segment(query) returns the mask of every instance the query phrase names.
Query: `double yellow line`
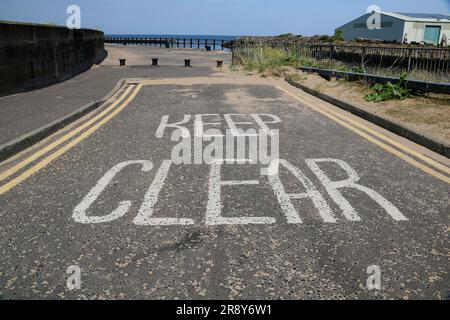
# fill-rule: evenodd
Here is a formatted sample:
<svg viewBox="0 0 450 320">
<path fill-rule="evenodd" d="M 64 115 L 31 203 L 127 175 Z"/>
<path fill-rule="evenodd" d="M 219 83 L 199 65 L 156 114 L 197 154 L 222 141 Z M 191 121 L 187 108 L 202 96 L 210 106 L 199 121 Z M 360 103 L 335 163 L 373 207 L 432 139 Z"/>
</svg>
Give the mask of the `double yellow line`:
<svg viewBox="0 0 450 320">
<path fill-rule="evenodd" d="M 324 108 L 319 106 L 310 100 L 299 96 L 277 85 L 277 88 L 299 101 L 303 104 L 345 127 L 369 141 L 419 169 L 449 184 L 450 184 L 450 178 L 447 176 L 406 155 L 409 154 L 426 163 L 430 166 L 443 172 L 450 175 L 450 168 L 404 145 L 361 123 L 342 114 L 328 108 Z M 402 152 L 390 146 L 391 145 L 403 151 Z M 389 143 L 390 145 L 386 144 L 385 142 Z"/>
<path fill-rule="evenodd" d="M 0 182 L 10 177 L 25 167 L 74 137 L 79 134 L 80 135 L 49 155 L 45 158 L 21 174 L 0 187 L 0 195 L 4 194 L 40 170 L 44 168 L 52 162 L 84 140 L 108 122 L 124 109 L 136 96 L 142 87 L 140 83 L 139 85 L 130 85 L 120 97 L 106 109 L 87 122 L 76 128 L 54 142 L 43 148 L 14 166 L 5 171 L 0 174 Z"/>
</svg>

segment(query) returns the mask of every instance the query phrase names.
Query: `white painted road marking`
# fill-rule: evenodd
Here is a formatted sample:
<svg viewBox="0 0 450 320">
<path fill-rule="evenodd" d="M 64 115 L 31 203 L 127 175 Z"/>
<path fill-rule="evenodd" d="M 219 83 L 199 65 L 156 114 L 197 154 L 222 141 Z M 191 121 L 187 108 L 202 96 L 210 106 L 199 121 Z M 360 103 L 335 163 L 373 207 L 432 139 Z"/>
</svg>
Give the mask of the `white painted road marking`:
<svg viewBox="0 0 450 320">
<path fill-rule="evenodd" d="M 88 216 L 87 211 L 89 208 L 110 183 L 116 175 L 126 167 L 135 164 L 141 164 L 143 173 L 152 170 L 153 166 L 152 162 L 143 160 L 138 160 L 136 161 L 129 161 L 120 163 L 111 169 L 100 179 L 96 185 L 73 211 L 73 219 L 79 223 L 103 223 L 112 221 L 122 217 L 126 214 L 132 205 L 131 201 L 124 201 L 120 202 L 119 207 L 107 216 Z"/>
<path fill-rule="evenodd" d="M 285 160 L 279 160 L 275 165 L 279 166 L 282 165 L 292 173 L 301 183 L 306 189 L 306 192 L 294 194 L 287 194 L 278 174 L 270 175 L 268 177 L 271 184 L 283 211 L 287 218 L 289 224 L 294 224 L 303 223 L 299 215 L 291 201 L 291 199 L 299 199 L 310 198 L 313 202 L 324 222 L 329 223 L 335 223 L 336 219 L 333 214 L 331 209 L 328 205 L 325 200 L 319 192 L 314 186 L 312 182 L 307 178 L 305 174 Z"/>
<path fill-rule="evenodd" d="M 209 189 L 206 216 L 206 225 L 221 225 L 266 224 L 271 224 L 276 223 L 275 219 L 271 217 L 249 217 L 227 218 L 221 215 L 222 208 L 221 193 L 222 186 L 254 185 L 258 185 L 259 181 L 255 180 L 243 181 L 221 181 L 221 163 L 215 163 L 211 164 L 211 168 L 209 184 Z"/>
<path fill-rule="evenodd" d="M 356 183 L 360 180 L 360 179 L 356 171 L 345 162 L 337 159 L 313 159 L 311 160 L 306 160 L 307 163 L 320 180 L 333 200 L 338 204 L 346 218 L 351 221 L 360 221 L 361 219 L 357 213 L 347 200 L 342 195 L 338 190 L 342 188 L 353 188 L 361 191 L 365 193 L 374 200 L 396 221 L 407 221 L 408 219 L 391 203 L 375 191 L 369 188 Z M 331 181 L 325 173 L 319 168 L 318 163 L 323 163 L 326 162 L 330 162 L 338 164 L 348 175 L 348 179 L 340 181 Z"/>
<path fill-rule="evenodd" d="M 337 159 L 307 159 L 306 163 L 322 184 L 332 199 L 340 208 L 344 217 L 349 221 L 357 222 L 362 220 L 356 211 L 338 190 L 344 188 L 352 188 L 363 192 L 380 205 L 394 221 L 409 221 L 406 217 L 390 202 L 374 190 L 357 183 L 360 179 L 356 171 L 344 161 Z M 279 175 L 279 170 L 268 170 L 275 174 L 266 175 L 268 179 L 288 224 L 301 224 L 302 220 L 291 200 L 311 199 L 324 223 L 334 223 L 338 221 L 331 208 L 310 179 L 302 171 L 285 160 L 278 160 L 273 165 L 286 168 L 305 187 L 305 191 L 292 194 L 287 194 Z M 273 224 L 278 221 L 273 217 L 222 217 L 222 188 L 226 187 L 255 186 L 260 184 L 260 180 L 232 181 L 221 181 L 221 167 L 226 163 L 242 163 L 242 161 L 228 159 L 211 163 L 209 181 L 208 199 L 206 207 L 205 220 L 206 225 L 237 225 L 260 224 Z M 138 160 L 120 163 L 107 172 L 74 210 L 73 219 L 80 223 L 107 223 L 123 217 L 129 210 L 131 206 L 131 201 L 122 201 L 116 210 L 105 216 L 88 216 L 87 211 L 111 182 L 118 173 L 126 167 L 135 164 L 142 164 L 141 172 L 149 172 L 154 167 L 151 161 Z M 158 218 L 151 218 L 158 202 L 160 193 L 163 188 L 172 164 L 172 160 L 164 160 L 144 198 L 138 214 L 134 220 L 135 225 L 156 226 L 183 225 L 191 225 L 196 222 L 192 219 Z M 332 181 L 318 165 L 323 163 L 331 163 L 338 164 L 348 176 L 346 180 Z M 246 159 L 241 159 L 246 163 Z"/>
<path fill-rule="evenodd" d="M 163 218 L 152 218 L 155 206 L 158 200 L 159 195 L 166 179 L 172 162 L 171 160 L 165 160 L 162 164 L 144 198 L 144 201 L 139 211 L 138 216 L 134 220 L 135 225 L 154 225 L 152 226 L 161 225 L 191 225 L 195 222 L 191 219 Z"/>
</svg>

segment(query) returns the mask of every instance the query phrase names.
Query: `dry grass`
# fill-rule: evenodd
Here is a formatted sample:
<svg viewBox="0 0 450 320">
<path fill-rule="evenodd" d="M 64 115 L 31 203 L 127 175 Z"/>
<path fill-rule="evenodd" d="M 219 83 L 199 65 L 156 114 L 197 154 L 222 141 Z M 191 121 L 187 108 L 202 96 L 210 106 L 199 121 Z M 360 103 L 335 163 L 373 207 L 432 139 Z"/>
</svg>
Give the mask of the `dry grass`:
<svg viewBox="0 0 450 320">
<path fill-rule="evenodd" d="M 364 101 L 364 96 L 374 91 L 364 82 L 349 82 L 342 79 L 328 81 L 316 74 L 311 74 L 302 72 L 292 67 L 278 67 L 266 68 L 262 73 L 255 70 L 250 71 L 245 66 L 233 66 L 230 71 L 236 73 L 254 76 L 258 75 L 264 78 L 278 77 L 283 78 L 287 77 L 308 87 L 321 92 L 358 106 L 365 110 L 392 120 L 437 139 L 450 144 L 450 95 L 434 94 L 428 94 L 424 96 L 416 96 L 401 101 L 397 100 L 386 101 L 377 103 Z"/>
<path fill-rule="evenodd" d="M 357 105 L 370 112 L 386 117 L 410 127 L 419 132 L 422 132 L 428 135 L 450 144 L 450 96 L 441 94 L 428 94 L 424 96 L 417 96 L 401 101 L 394 100 L 378 103 L 368 102 L 364 100 L 364 96 L 372 91 L 364 82 L 349 82 L 342 80 L 334 80 L 328 81 L 315 74 L 308 74 L 299 72 L 295 80 L 311 88 L 350 103 Z"/>
</svg>

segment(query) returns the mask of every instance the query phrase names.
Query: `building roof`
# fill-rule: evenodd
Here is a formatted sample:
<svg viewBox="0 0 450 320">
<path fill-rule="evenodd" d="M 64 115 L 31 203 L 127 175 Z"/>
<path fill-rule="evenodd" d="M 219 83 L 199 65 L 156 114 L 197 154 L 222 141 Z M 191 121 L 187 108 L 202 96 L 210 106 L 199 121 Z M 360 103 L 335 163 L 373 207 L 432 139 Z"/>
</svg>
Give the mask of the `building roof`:
<svg viewBox="0 0 450 320">
<path fill-rule="evenodd" d="M 450 24 L 450 15 L 448 14 L 437 14 L 415 13 L 404 13 L 384 12 L 384 11 L 380 13 L 390 16 L 403 20 L 407 21 L 422 22 L 449 22 Z"/>
</svg>

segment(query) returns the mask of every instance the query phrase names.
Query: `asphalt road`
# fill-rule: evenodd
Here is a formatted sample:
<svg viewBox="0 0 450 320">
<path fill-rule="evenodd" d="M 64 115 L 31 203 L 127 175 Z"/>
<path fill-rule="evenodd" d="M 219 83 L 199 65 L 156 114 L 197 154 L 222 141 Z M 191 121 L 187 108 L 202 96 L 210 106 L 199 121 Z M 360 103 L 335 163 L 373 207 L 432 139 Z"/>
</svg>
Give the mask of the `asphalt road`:
<svg viewBox="0 0 450 320">
<path fill-rule="evenodd" d="M 161 299 L 378 299 L 382 298 L 427 299 L 445 299 L 449 297 L 449 245 L 448 240 L 449 186 L 443 166 L 430 172 L 402 158 L 272 85 L 233 82 L 213 83 L 206 77 L 185 85 L 167 80 L 157 83 L 145 82 L 129 86 L 129 92 L 114 110 L 118 110 L 129 97 L 129 103 L 94 130 L 89 131 L 98 121 L 6 178 L 4 173 L 57 138 L 0 167 L 0 240 L 0 298 Z M 170 140 L 173 128 L 160 129 L 160 125 L 167 115 L 169 124 L 190 117 L 185 126 L 193 136 L 195 115 L 203 115 L 203 125 L 224 131 L 231 126 L 226 116 L 238 127 L 259 129 L 262 122 L 272 129 L 279 129 L 280 159 L 279 175 L 267 176 L 260 170 L 268 166 L 258 163 L 173 164 L 172 151 L 178 143 Z M 377 265 L 381 271 L 381 289 L 372 291 L 367 288 L 367 268 Z M 81 287 L 72 291 L 67 288 L 67 269 L 77 265 L 81 271 Z"/>
<path fill-rule="evenodd" d="M 210 76 L 216 72 L 216 60 L 220 59 L 229 64 L 231 53 L 219 52 L 208 52 L 201 50 L 163 49 L 151 47 L 128 47 L 107 45 L 108 55 L 107 59 L 100 65 L 71 79 L 45 88 L 11 96 L 0 97 L 0 145 L 5 144 L 30 132 L 68 115 L 82 107 L 103 99 L 121 79 L 135 77 L 153 79 L 172 77 Z M 160 56 L 159 67 L 151 67 L 151 57 Z M 191 58 L 193 68 L 180 68 L 184 63 L 185 58 Z M 127 67 L 120 67 L 118 61 L 119 57 L 127 59 Z"/>
</svg>

